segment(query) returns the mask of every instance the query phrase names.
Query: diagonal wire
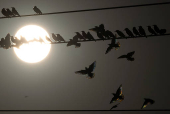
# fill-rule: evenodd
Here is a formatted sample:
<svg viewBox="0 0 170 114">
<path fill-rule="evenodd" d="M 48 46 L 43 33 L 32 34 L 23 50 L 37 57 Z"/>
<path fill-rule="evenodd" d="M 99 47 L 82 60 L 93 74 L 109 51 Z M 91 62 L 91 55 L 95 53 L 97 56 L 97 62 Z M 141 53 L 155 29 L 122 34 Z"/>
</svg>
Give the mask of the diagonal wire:
<svg viewBox="0 0 170 114">
<path fill-rule="evenodd" d="M 40 14 L 42 15 L 36 14 L 24 15 L 12 17 L 10 18 L 23 17 L 34 16 L 49 15 L 58 14 L 71 13 L 82 12 L 97 11 L 102 10 L 117 9 L 126 8 L 139 7 L 148 6 L 161 5 L 170 4 L 170 2 L 160 2 L 162 3 L 157 3 L 145 4 L 133 5 L 125 6 L 111 7 L 103 8 L 89 9 L 79 10 L 65 11 L 58 12 L 46 13 Z M 4 19 L 9 17 L 0 17 L 0 19 Z"/>
</svg>

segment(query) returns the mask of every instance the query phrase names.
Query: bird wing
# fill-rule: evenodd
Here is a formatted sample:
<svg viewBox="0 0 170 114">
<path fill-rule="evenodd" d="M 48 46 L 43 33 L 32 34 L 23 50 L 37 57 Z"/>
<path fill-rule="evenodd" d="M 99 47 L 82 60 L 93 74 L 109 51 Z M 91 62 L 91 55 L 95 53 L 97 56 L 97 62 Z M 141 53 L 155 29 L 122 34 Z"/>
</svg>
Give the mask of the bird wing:
<svg viewBox="0 0 170 114">
<path fill-rule="evenodd" d="M 126 55 L 120 55 L 122 56 L 118 57 L 118 59 L 121 58 L 126 58 L 128 56 Z"/>
<path fill-rule="evenodd" d="M 145 108 L 148 104 L 148 103 L 145 99 L 145 101 L 142 106 L 141 109 Z"/>
<path fill-rule="evenodd" d="M 122 95 L 122 84 L 121 84 L 116 92 L 116 95 L 120 95 L 118 96 Z"/>
<path fill-rule="evenodd" d="M 88 73 L 87 70 L 82 70 L 74 72 L 77 74 L 86 75 Z"/>
<path fill-rule="evenodd" d="M 110 104 L 118 100 L 118 98 L 114 96 L 112 99 L 111 98 Z"/>
<path fill-rule="evenodd" d="M 94 61 L 89 67 L 89 71 L 92 72 L 93 72 L 94 68 L 95 70 L 96 65 L 96 61 Z"/>
<path fill-rule="evenodd" d="M 109 46 L 106 51 L 105 54 L 109 53 L 113 48 L 112 46 Z"/>
<path fill-rule="evenodd" d="M 126 55 L 128 56 L 132 57 L 131 56 L 136 52 L 134 51 L 132 52 L 130 52 Z"/>
</svg>

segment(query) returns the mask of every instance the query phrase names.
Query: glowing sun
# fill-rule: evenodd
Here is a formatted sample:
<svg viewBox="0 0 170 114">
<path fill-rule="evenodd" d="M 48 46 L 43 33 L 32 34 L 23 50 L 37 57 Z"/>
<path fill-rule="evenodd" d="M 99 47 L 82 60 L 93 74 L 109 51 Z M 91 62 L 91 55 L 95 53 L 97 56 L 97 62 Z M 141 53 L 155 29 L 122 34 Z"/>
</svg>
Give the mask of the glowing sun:
<svg viewBox="0 0 170 114">
<path fill-rule="evenodd" d="M 41 27 L 40 26 L 32 25 L 27 25 L 29 26 L 25 26 L 18 30 L 16 34 L 15 35 L 18 39 L 22 39 L 20 38 L 23 37 L 28 41 L 29 41 L 29 43 L 25 43 L 23 44 L 18 48 L 14 47 L 14 51 L 19 58 L 24 61 L 30 63 L 34 63 L 38 62 L 42 60 L 47 56 L 50 51 L 51 47 L 51 44 L 46 40 L 46 36 L 50 38 L 49 34 Z M 38 40 L 42 41 L 42 40 L 45 42 L 39 42 Z"/>
</svg>

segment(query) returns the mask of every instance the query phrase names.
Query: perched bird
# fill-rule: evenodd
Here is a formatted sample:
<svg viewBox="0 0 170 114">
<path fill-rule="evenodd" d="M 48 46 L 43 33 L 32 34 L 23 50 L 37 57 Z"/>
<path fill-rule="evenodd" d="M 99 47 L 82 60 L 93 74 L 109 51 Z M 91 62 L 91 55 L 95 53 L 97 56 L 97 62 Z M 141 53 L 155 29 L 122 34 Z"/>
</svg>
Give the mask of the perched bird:
<svg viewBox="0 0 170 114">
<path fill-rule="evenodd" d="M 10 34 L 8 33 L 5 38 L 4 42 L 5 46 L 4 49 L 8 49 L 11 48 L 11 47 Z"/>
<path fill-rule="evenodd" d="M 123 58 L 127 58 L 127 60 L 132 61 L 134 61 L 134 58 L 131 57 L 134 55 L 135 51 L 127 53 L 127 55 L 123 55 L 119 57 L 118 58 L 118 59 Z"/>
<path fill-rule="evenodd" d="M 121 31 L 117 30 L 114 32 L 118 32 L 117 33 L 120 37 L 125 38 L 125 36 Z"/>
<path fill-rule="evenodd" d="M 51 43 L 52 43 L 52 40 L 46 36 L 46 40 Z"/>
<path fill-rule="evenodd" d="M 86 39 L 89 39 L 86 33 L 84 32 L 86 31 L 80 31 L 82 32 L 82 36 Z"/>
<path fill-rule="evenodd" d="M 102 34 L 103 33 L 97 32 L 97 34 L 98 38 L 102 39 L 104 42 L 105 39 Z"/>
<path fill-rule="evenodd" d="M 20 16 L 16 9 L 14 7 L 10 7 L 12 8 L 12 13 L 16 16 Z"/>
<path fill-rule="evenodd" d="M 6 10 L 9 16 L 16 16 L 7 8 Z"/>
<path fill-rule="evenodd" d="M 25 37 L 21 36 L 20 37 L 20 41 L 23 43 L 28 43 L 28 42 Z"/>
<path fill-rule="evenodd" d="M 127 28 L 124 29 L 129 36 L 134 38 L 134 36 L 132 32 Z"/>
<path fill-rule="evenodd" d="M 6 17 L 10 18 L 10 16 L 5 8 L 4 7 L 1 11 L 2 14 Z"/>
<path fill-rule="evenodd" d="M 65 42 L 64 38 L 59 34 L 56 34 L 58 39 L 59 39 L 60 42 L 63 41 Z"/>
<path fill-rule="evenodd" d="M 88 75 L 87 78 L 90 79 L 94 78 L 95 74 L 96 73 L 92 73 L 94 70 L 96 66 L 96 61 L 95 61 L 88 67 L 90 68 L 85 67 L 85 70 L 76 71 L 75 73 L 77 74 Z"/>
<path fill-rule="evenodd" d="M 15 39 L 12 35 L 11 37 L 11 41 L 16 44 L 15 45 L 14 47 L 19 48 L 22 44 L 22 42 L 20 40 L 15 37 Z"/>
<path fill-rule="evenodd" d="M 103 33 L 102 34 L 106 31 L 105 30 L 104 24 L 100 24 L 98 30 L 99 28 L 99 32 Z"/>
<path fill-rule="evenodd" d="M 157 25 L 152 25 L 154 26 L 154 30 L 158 33 L 160 34 L 160 30 Z"/>
<path fill-rule="evenodd" d="M 110 104 L 119 100 L 120 103 L 123 99 L 124 101 L 124 95 L 122 93 L 122 83 L 117 90 L 115 95 L 115 93 L 112 93 L 114 96 L 110 102 Z"/>
<path fill-rule="evenodd" d="M 157 35 L 155 31 L 150 27 L 152 26 L 147 26 L 148 28 L 148 30 L 151 34 L 156 35 Z"/>
<path fill-rule="evenodd" d="M 154 104 L 156 102 L 154 100 L 146 98 L 144 98 L 145 100 L 143 104 L 141 109 L 145 108 L 146 106 L 150 104 Z"/>
<path fill-rule="evenodd" d="M 117 38 L 115 36 L 111 31 L 107 30 L 104 32 L 111 38 Z"/>
<path fill-rule="evenodd" d="M 39 38 L 39 42 L 43 43 L 44 41 L 40 36 Z"/>
<path fill-rule="evenodd" d="M 135 28 L 137 27 L 133 27 L 133 32 L 136 36 L 140 36 L 140 35 L 137 29 Z"/>
<path fill-rule="evenodd" d="M 92 36 L 90 32 L 87 32 L 87 37 L 89 40 L 93 40 L 96 41 L 93 36 Z"/>
<path fill-rule="evenodd" d="M 67 47 L 73 45 L 75 45 L 75 48 L 77 48 L 81 46 L 81 43 L 76 43 L 78 42 L 78 38 L 77 35 L 72 38 L 74 39 L 70 39 L 70 40 L 67 45 Z"/>
<path fill-rule="evenodd" d="M 86 40 L 79 32 L 75 32 L 78 38 L 81 39 Z"/>
<path fill-rule="evenodd" d="M 161 29 L 160 32 L 160 34 L 165 34 L 166 33 L 166 29 Z"/>
<path fill-rule="evenodd" d="M 40 14 L 41 16 L 42 13 L 39 8 L 38 9 L 35 5 L 33 9 L 37 14 Z"/>
<path fill-rule="evenodd" d="M 112 110 L 113 108 L 117 108 L 120 103 L 119 103 L 115 105 L 109 110 Z"/>
<path fill-rule="evenodd" d="M 146 37 L 147 38 L 145 31 L 142 26 L 139 26 L 139 32 L 141 35 Z"/>
<path fill-rule="evenodd" d="M 5 40 L 6 39 L 2 38 L 1 37 L 0 46 L 4 48 L 5 46 Z"/>
<path fill-rule="evenodd" d="M 120 47 L 120 43 L 118 43 L 120 42 L 116 43 L 116 39 L 113 38 L 111 42 L 111 44 L 108 44 L 109 46 L 106 51 L 105 54 L 109 53 L 115 46 L 115 49 L 118 49 Z"/>
</svg>

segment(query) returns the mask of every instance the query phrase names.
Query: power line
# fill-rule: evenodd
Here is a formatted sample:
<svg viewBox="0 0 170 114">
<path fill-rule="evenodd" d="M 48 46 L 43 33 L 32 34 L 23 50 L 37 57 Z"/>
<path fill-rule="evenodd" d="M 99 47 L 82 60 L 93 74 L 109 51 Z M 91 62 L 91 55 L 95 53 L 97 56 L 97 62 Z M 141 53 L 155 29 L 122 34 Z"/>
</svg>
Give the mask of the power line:
<svg viewBox="0 0 170 114">
<path fill-rule="evenodd" d="M 101 8 L 91 9 L 79 10 L 65 11 L 58 12 L 46 13 L 40 14 L 42 15 L 36 14 L 24 15 L 12 17 L 10 18 L 23 17 L 34 16 L 49 15 L 58 14 L 71 13 L 82 12 L 97 11 L 102 10 L 117 9 L 126 8 L 139 7 L 148 6 L 161 5 L 170 4 L 170 2 L 161 2 L 163 3 L 159 3 L 145 4 L 134 5 L 124 6 L 113 7 Z M 0 19 L 9 18 L 7 17 L 0 17 Z"/>
</svg>

